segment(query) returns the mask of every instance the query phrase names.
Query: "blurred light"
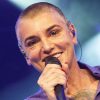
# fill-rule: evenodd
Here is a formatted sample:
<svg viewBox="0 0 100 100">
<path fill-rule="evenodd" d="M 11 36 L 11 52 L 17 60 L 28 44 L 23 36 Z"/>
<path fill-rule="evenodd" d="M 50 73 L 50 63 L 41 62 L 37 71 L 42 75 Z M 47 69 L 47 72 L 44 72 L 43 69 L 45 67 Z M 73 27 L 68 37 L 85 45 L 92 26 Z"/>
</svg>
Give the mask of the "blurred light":
<svg viewBox="0 0 100 100">
<path fill-rule="evenodd" d="M 96 28 L 97 32 L 100 32 L 100 23 L 96 25 Z"/>
<path fill-rule="evenodd" d="M 100 33 L 98 34 L 90 40 L 83 45 L 82 50 L 82 61 L 86 63 L 94 66 L 95 65 L 100 65 Z"/>
<path fill-rule="evenodd" d="M 54 0 L 9 0 L 9 1 L 17 6 L 21 9 L 24 9 L 30 5 L 37 2 L 45 2 L 56 3 L 57 0 L 53 1 Z"/>
</svg>

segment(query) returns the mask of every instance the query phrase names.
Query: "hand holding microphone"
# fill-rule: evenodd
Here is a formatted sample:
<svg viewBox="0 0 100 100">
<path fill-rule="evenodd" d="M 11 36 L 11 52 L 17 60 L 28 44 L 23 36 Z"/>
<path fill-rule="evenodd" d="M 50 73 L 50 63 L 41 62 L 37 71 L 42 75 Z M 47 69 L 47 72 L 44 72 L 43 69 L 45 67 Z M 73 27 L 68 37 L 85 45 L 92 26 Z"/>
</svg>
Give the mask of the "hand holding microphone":
<svg viewBox="0 0 100 100">
<path fill-rule="evenodd" d="M 55 99 L 60 100 L 66 100 L 66 98 L 64 92 L 64 87 L 62 87 L 66 85 L 66 76 L 65 72 L 61 70 L 61 66 L 62 66 L 59 60 L 55 57 L 50 56 L 48 57 L 44 60 L 45 62 L 46 67 L 44 69 L 38 81 L 38 83 L 43 90 L 44 90 L 47 95 L 49 100 L 57 100 Z"/>
</svg>

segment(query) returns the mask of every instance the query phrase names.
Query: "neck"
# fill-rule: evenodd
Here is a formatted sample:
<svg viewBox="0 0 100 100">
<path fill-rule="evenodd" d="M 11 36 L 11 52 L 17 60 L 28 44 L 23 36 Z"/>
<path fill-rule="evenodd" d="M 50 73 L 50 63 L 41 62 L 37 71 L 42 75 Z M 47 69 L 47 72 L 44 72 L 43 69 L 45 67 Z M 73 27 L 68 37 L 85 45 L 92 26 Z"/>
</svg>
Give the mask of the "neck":
<svg viewBox="0 0 100 100">
<path fill-rule="evenodd" d="M 90 87 L 88 86 L 93 83 L 95 80 L 90 73 L 90 72 L 84 69 L 80 69 L 79 65 L 78 65 L 77 61 L 74 61 L 74 63 L 72 63 L 69 73 L 69 76 L 67 82 L 67 93 L 68 95 L 72 95 L 78 92 L 79 91 L 86 89 L 88 88 L 86 87 Z"/>
</svg>

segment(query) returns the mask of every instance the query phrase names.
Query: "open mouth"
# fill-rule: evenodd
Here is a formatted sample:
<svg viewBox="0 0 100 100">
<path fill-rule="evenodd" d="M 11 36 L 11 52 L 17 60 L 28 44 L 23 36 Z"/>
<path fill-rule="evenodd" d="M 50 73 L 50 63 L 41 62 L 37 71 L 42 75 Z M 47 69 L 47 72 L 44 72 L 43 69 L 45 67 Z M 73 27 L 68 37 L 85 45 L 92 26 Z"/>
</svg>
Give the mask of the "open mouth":
<svg viewBox="0 0 100 100">
<path fill-rule="evenodd" d="M 59 53 L 55 53 L 51 55 L 48 55 L 51 56 L 58 58 L 60 57 L 60 55 L 64 52 L 57 52 Z M 45 57 L 42 61 L 44 62 L 46 58 L 48 57 L 47 55 L 47 57 Z"/>
<path fill-rule="evenodd" d="M 57 53 L 56 53 L 51 56 L 53 56 L 57 58 L 61 56 L 60 55 L 63 53 L 61 52 Z"/>
</svg>

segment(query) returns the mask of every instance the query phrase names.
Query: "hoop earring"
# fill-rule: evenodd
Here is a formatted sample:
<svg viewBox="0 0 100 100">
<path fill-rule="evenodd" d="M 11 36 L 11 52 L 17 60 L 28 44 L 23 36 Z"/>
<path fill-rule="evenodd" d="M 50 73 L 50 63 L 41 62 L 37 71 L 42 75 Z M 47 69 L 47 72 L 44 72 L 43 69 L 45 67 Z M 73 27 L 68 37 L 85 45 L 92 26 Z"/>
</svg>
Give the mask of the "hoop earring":
<svg viewBox="0 0 100 100">
<path fill-rule="evenodd" d="M 80 60 L 81 62 L 82 54 L 82 47 L 80 42 L 78 38 L 77 40 L 78 42 L 76 46 L 77 47 L 73 46 L 75 47 L 75 52 L 77 56 L 79 62 Z M 78 47 L 79 49 L 80 52 L 78 52 Z"/>
</svg>

